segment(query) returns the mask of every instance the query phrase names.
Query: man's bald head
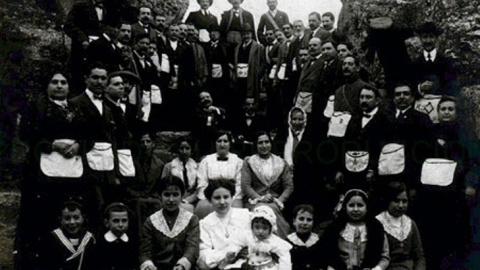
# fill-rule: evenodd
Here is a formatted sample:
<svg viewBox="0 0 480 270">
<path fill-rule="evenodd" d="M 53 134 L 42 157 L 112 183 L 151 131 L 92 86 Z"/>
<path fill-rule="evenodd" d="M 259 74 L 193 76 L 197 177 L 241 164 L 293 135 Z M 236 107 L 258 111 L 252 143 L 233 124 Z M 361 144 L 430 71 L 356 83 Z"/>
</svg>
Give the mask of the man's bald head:
<svg viewBox="0 0 480 270">
<path fill-rule="evenodd" d="M 310 55 L 313 57 L 320 55 L 321 51 L 321 41 L 319 38 L 315 37 L 311 39 L 310 40 L 308 46 Z"/>
</svg>

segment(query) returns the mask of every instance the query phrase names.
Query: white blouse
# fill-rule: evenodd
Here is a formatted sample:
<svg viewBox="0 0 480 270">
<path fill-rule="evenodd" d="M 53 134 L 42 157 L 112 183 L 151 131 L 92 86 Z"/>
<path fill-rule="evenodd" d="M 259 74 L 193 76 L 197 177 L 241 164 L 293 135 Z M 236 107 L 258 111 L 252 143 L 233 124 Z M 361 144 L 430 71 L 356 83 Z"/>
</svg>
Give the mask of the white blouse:
<svg viewBox="0 0 480 270">
<path fill-rule="evenodd" d="M 216 268 L 226 256 L 227 252 L 232 249 L 231 247 L 232 243 L 231 238 L 234 235 L 243 234 L 250 229 L 250 215 L 248 209 L 238 208 L 231 208 L 229 213 L 225 219 L 220 219 L 216 212 L 211 213 L 200 221 L 200 251 L 198 263 L 198 267 L 203 270 L 206 269 Z"/>
<path fill-rule="evenodd" d="M 235 180 L 235 194 L 233 199 L 242 199 L 241 190 L 241 171 L 243 164 L 243 160 L 239 158 L 236 154 L 230 153 L 227 156 L 228 160 L 222 161 L 217 160 L 217 153 L 208 155 L 200 162 L 197 173 L 198 183 L 198 199 L 206 199 L 204 191 L 208 185 L 209 180 L 226 179 L 231 179 Z"/>
</svg>

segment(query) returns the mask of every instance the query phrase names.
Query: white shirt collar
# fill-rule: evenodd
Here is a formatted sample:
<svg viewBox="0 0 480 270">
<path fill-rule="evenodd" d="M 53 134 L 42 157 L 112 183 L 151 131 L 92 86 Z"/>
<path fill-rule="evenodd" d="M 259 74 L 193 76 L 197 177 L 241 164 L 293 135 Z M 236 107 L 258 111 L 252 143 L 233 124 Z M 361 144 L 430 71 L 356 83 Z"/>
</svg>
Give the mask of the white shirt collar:
<svg viewBox="0 0 480 270">
<path fill-rule="evenodd" d="M 250 40 L 249 42 L 245 44 L 246 43 L 242 43 L 242 46 L 245 47 L 249 46 L 253 41 L 254 40 Z"/>
<path fill-rule="evenodd" d="M 105 240 L 110 243 L 116 241 L 118 239 L 126 243 L 129 241 L 129 238 L 127 234 L 125 233 L 121 236 L 119 237 L 114 234 L 109 230 L 104 236 Z"/>
<path fill-rule="evenodd" d="M 107 34 L 103 33 L 103 35 L 107 40 L 111 42 L 112 40 L 111 39 Z"/>
<path fill-rule="evenodd" d="M 277 9 L 273 10 L 274 11 L 270 10 L 268 12 L 273 16 L 271 17 L 275 17 L 277 13 Z"/>
<path fill-rule="evenodd" d="M 67 99 L 61 100 L 56 100 L 49 98 L 52 102 L 64 108 L 66 108 L 68 106 Z"/>
<path fill-rule="evenodd" d="M 101 102 L 101 99 L 99 99 L 95 98 L 96 94 L 95 94 L 90 90 L 87 88 L 85 91 L 87 95 L 92 101 L 95 100 L 100 100 Z"/>
<path fill-rule="evenodd" d="M 436 48 L 432 50 L 433 51 L 428 52 L 424 50 L 423 53 L 424 57 L 427 62 L 428 59 L 428 54 L 430 54 L 430 57 L 433 62 L 436 58 L 437 54 L 437 50 Z"/>
<path fill-rule="evenodd" d="M 405 109 L 404 110 L 396 109 L 396 112 L 395 117 L 398 117 L 400 114 L 401 113 L 405 114 L 412 106 L 410 106 Z"/>
<path fill-rule="evenodd" d="M 366 114 L 370 115 L 370 118 L 373 118 L 378 111 L 378 107 L 376 107 L 376 108 L 372 110 L 373 111 L 366 113 L 368 112 L 364 112 L 364 114 Z"/>
</svg>

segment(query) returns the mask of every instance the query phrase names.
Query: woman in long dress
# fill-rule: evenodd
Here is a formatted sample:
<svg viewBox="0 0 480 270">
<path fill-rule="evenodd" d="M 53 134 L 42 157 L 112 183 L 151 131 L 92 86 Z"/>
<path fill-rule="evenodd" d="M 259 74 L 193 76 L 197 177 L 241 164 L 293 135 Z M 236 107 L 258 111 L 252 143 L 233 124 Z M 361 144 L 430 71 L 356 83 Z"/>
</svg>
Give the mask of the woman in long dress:
<svg viewBox="0 0 480 270">
<path fill-rule="evenodd" d="M 242 189 L 244 193 L 244 203 L 247 208 L 251 210 L 260 205 L 268 205 L 274 212 L 277 218 L 278 234 L 281 238 L 285 239 L 289 232 L 289 226 L 282 213 L 285 204 L 293 191 L 293 182 L 290 167 L 284 159 L 271 153 L 272 143 L 269 135 L 265 132 L 259 132 L 257 138 L 257 154 L 245 158 L 242 169 Z"/>
</svg>

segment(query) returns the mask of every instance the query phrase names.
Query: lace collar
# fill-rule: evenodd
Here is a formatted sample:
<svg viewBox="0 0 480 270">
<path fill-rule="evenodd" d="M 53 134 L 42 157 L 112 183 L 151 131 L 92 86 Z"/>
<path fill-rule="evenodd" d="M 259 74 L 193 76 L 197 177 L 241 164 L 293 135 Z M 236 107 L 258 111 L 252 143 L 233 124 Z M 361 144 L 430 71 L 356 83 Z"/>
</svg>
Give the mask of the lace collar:
<svg viewBox="0 0 480 270">
<path fill-rule="evenodd" d="M 396 239 L 400 241 L 404 241 L 408 236 L 411 230 L 412 220 L 408 216 L 404 215 L 399 218 L 395 218 L 385 211 L 376 216 L 376 217 L 382 224 L 386 233 L 387 233 Z"/>
<path fill-rule="evenodd" d="M 118 239 L 126 243 L 129 241 L 129 238 L 127 234 L 125 233 L 121 236 L 119 237 L 114 234 L 113 233 L 113 232 L 109 230 L 104 236 L 104 239 L 108 242 L 110 243 L 116 241 Z"/>
<path fill-rule="evenodd" d="M 367 235 L 366 228 L 365 224 L 358 226 L 351 225 L 350 223 L 347 223 L 344 229 L 341 233 L 341 237 L 348 242 L 353 243 L 354 243 L 355 235 L 355 231 L 358 229 L 360 232 L 360 236 L 361 242 L 366 242 L 367 240 Z"/>
<path fill-rule="evenodd" d="M 306 242 L 302 242 L 304 241 L 300 239 L 296 233 L 293 233 L 287 236 L 288 240 L 289 240 L 294 244 L 298 246 L 304 246 L 308 248 L 312 246 L 318 242 L 319 238 L 318 234 L 312 232 Z"/>
<path fill-rule="evenodd" d="M 168 227 L 167 223 L 163 214 L 163 208 L 150 216 L 150 220 L 155 228 L 169 238 L 173 238 L 179 235 L 188 225 L 193 214 L 179 207 L 179 213 L 176 219 L 172 230 Z"/>
<path fill-rule="evenodd" d="M 282 159 L 277 156 L 272 154 L 266 161 L 271 162 L 272 166 L 271 165 L 272 170 L 269 174 L 266 170 L 265 161 L 257 154 L 249 158 L 248 162 L 252 170 L 257 177 L 265 186 L 269 187 L 278 180 L 283 171 L 285 165 Z"/>
</svg>

